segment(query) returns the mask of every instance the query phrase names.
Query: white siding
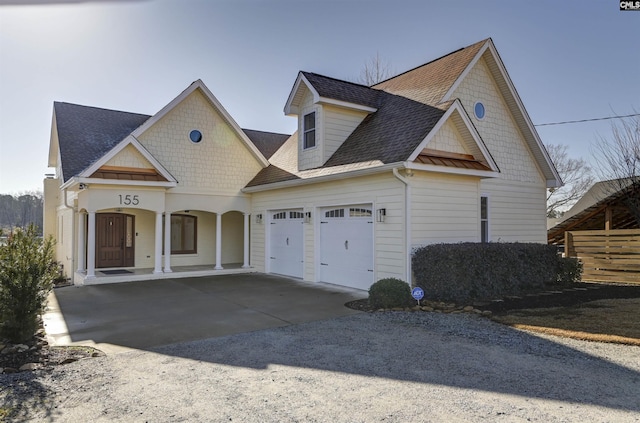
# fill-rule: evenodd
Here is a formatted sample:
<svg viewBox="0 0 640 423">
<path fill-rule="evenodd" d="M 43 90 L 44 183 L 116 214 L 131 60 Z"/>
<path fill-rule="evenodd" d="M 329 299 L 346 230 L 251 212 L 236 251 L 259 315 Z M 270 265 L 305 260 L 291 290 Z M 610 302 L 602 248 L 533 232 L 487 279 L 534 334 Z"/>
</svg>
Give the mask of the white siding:
<svg viewBox="0 0 640 423">
<path fill-rule="evenodd" d="M 376 246 L 374 252 L 375 280 L 387 277 L 397 277 L 405 280 L 405 269 L 404 250 L 405 246 L 404 213 L 404 185 L 389 172 L 388 173 L 351 179 L 347 182 L 335 181 L 286 189 L 254 193 L 252 201 L 253 208 L 252 217 L 261 212 L 263 216 L 263 224 L 252 224 L 251 239 L 251 249 L 252 265 L 259 271 L 266 271 L 265 262 L 266 231 L 269 224 L 267 210 L 298 208 L 302 207 L 306 211 L 311 211 L 313 215 L 311 224 L 304 224 L 304 280 L 317 281 L 317 270 L 315 265 L 319 247 L 319 241 L 315 234 L 319 234 L 319 220 L 318 211 L 321 207 L 372 203 L 374 209 L 386 208 L 387 217 L 384 223 L 374 222 L 374 241 Z"/>
<path fill-rule="evenodd" d="M 476 242 L 480 240 L 479 201 L 479 183 L 477 177 L 450 175 L 444 175 L 422 172 L 417 172 L 410 178 L 412 199 L 411 204 L 412 247 L 436 243 Z"/>
<path fill-rule="evenodd" d="M 489 196 L 489 239 L 494 242 L 502 241 L 507 242 L 527 242 L 546 243 L 546 190 L 545 185 L 501 180 L 482 180 L 481 185 L 481 194 Z"/>
<path fill-rule="evenodd" d="M 364 119 L 367 115 L 367 112 L 353 111 L 331 106 L 323 106 L 324 126 L 324 140 L 322 141 L 323 157 L 323 163 L 329 159 L 348 137 Z"/>
</svg>

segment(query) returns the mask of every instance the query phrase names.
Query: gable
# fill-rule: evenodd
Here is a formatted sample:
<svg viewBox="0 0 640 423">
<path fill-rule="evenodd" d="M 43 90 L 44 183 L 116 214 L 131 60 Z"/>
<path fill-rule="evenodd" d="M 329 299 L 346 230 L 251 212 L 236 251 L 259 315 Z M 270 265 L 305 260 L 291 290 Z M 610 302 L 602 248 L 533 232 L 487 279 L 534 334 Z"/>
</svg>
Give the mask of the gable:
<svg viewBox="0 0 640 423">
<path fill-rule="evenodd" d="M 463 141 L 461 136 L 454 124 L 448 120 L 440 129 L 436 135 L 431 140 L 426 147 L 430 149 L 468 155 L 471 154 L 463 144 Z"/>
<path fill-rule="evenodd" d="M 480 58 L 459 83 L 452 96 L 459 99 L 488 148 L 501 171 L 502 178 L 507 180 L 537 183 L 545 181 L 545 177 L 538 166 L 523 134 L 514 119 L 511 110 L 506 103 L 486 63 L 484 58 Z M 486 114 L 483 119 L 478 119 L 473 113 L 474 105 L 479 101 L 485 105 Z"/>
<path fill-rule="evenodd" d="M 129 144 L 106 162 L 104 166 L 136 168 L 143 169 L 153 169 L 154 167 L 136 148 Z"/>
<path fill-rule="evenodd" d="M 139 141 L 175 178 L 181 188 L 190 188 L 214 190 L 239 190 L 264 166 L 258 157 L 264 158 L 248 139 L 244 133 L 229 122 L 226 113 L 214 106 L 200 89 L 195 89 L 161 112 L 162 113 L 156 120 L 136 134 Z M 198 130 L 202 135 L 202 141 L 195 143 L 189 139 L 192 130 Z"/>
</svg>

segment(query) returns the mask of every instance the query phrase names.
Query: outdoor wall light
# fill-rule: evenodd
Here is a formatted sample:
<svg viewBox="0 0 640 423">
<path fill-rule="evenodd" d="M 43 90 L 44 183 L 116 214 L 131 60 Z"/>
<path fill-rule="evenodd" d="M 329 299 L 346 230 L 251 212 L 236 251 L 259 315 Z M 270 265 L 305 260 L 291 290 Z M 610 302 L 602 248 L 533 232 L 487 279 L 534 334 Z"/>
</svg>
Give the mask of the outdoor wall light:
<svg viewBox="0 0 640 423">
<path fill-rule="evenodd" d="M 262 214 L 256 214 L 255 219 L 255 221 L 257 224 L 261 224 L 262 222 Z"/>
<path fill-rule="evenodd" d="M 386 214 L 386 210 L 385 208 L 381 208 L 376 210 L 376 217 L 377 222 L 384 222 L 385 220 Z"/>
<path fill-rule="evenodd" d="M 312 215 L 310 211 L 306 212 L 305 211 L 304 218 L 304 223 L 310 223 L 311 221 Z"/>
</svg>

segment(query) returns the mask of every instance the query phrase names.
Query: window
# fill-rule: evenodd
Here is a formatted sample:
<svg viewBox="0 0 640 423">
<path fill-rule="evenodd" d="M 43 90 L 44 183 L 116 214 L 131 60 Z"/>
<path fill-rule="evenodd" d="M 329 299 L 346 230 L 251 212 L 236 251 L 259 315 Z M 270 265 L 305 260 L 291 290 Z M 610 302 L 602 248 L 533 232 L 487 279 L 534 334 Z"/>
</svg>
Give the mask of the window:
<svg viewBox="0 0 640 423">
<path fill-rule="evenodd" d="M 297 212 L 291 211 L 289 216 L 291 220 L 292 219 L 300 219 L 304 218 L 304 214 L 301 212 Z"/>
<path fill-rule="evenodd" d="M 485 243 L 489 242 L 489 229 L 488 206 L 488 197 L 482 195 L 481 199 L 480 208 L 481 237 L 481 243 Z"/>
<path fill-rule="evenodd" d="M 198 130 L 192 130 L 189 135 L 190 140 L 194 143 L 200 143 L 202 139 L 202 133 Z"/>
<path fill-rule="evenodd" d="M 175 214 L 171 216 L 171 254 L 197 254 L 197 216 L 181 215 Z"/>
<path fill-rule="evenodd" d="M 372 216 L 372 212 L 370 209 L 358 208 L 350 208 L 349 212 L 349 216 L 352 217 L 370 217 Z"/>
<path fill-rule="evenodd" d="M 344 209 L 333 209 L 335 210 L 330 210 L 325 212 L 325 217 L 330 218 L 340 218 L 344 217 Z"/>
<path fill-rule="evenodd" d="M 315 111 L 304 116 L 303 123 L 303 149 L 315 147 L 316 143 L 315 129 L 316 125 L 315 118 Z"/>
<path fill-rule="evenodd" d="M 275 214 L 274 213 L 273 218 L 274 220 L 285 219 L 286 219 L 286 212 L 280 212 Z"/>
<path fill-rule="evenodd" d="M 484 118 L 485 114 L 485 106 L 480 102 L 476 102 L 474 106 L 474 113 L 477 118 L 477 119 L 481 120 Z"/>
</svg>

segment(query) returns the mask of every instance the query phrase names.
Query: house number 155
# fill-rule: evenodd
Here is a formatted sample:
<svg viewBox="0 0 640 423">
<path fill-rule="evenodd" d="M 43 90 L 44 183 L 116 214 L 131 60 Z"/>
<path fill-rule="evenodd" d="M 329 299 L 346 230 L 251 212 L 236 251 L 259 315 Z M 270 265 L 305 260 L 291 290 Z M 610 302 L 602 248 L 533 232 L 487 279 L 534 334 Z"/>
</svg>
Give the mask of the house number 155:
<svg viewBox="0 0 640 423">
<path fill-rule="evenodd" d="M 119 198 L 120 205 L 138 205 L 139 203 L 139 196 L 137 195 L 119 195 L 118 194 Z"/>
</svg>

